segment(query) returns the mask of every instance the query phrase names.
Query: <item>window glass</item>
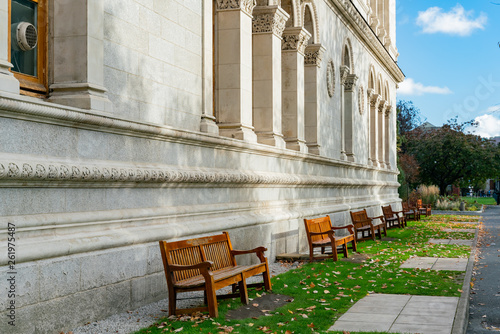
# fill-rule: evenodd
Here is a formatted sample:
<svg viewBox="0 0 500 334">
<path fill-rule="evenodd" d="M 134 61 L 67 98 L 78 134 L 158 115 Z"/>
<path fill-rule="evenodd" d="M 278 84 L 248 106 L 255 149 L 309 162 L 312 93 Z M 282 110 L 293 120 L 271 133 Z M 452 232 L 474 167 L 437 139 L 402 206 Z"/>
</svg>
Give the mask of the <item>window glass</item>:
<svg viewBox="0 0 500 334">
<path fill-rule="evenodd" d="M 35 76 L 37 75 L 37 55 L 38 45 L 33 49 L 26 51 L 22 49 L 18 42 L 18 28 L 23 27 L 25 29 L 26 25 L 20 27 L 20 23 L 25 22 L 32 24 L 33 26 L 37 28 L 37 3 L 29 0 L 11 0 L 11 62 L 13 65 L 12 70 L 26 75 Z M 28 28 L 27 31 L 27 36 L 28 40 L 34 36 L 32 29 Z M 30 42 L 34 44 L 33 41 Z"/>
</svg>

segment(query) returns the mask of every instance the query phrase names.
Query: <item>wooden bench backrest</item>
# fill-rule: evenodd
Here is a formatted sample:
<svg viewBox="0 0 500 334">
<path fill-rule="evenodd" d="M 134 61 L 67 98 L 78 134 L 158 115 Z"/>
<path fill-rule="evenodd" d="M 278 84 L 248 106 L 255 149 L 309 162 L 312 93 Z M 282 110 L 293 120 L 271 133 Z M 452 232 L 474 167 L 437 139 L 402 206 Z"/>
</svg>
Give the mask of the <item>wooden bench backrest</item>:
<svg viewBox="0 0 500 334">
<path fill-rule="evenodd" d="M 402 207 L 405 212 L 406 210 L 406 212 L 410 210 L 409 207 L 408 203 L 406 202 L 402 202 Z"/>
<path fill-rule="evenodd" d="M 354 225 L 362 226 L 366 225 L 371 221 L 368 217 L 366 210 L 367 209 L 363 209 L 363 210 L 355 212 L 350 211 L 351 218 Z"/>
<path fill-rule="evenodd" d="M 323 217 L 311 219 L 304 219 L 305 226 L 307 235 L 309 236 L 310 232 L 316 232 L 314 233 L 322 232 L 326 232 L 332 229 L 331 221 L 329 216 L 325 216 L 327 217 Z M 314 242 L 327 238 L 328 238 L 328 234 L 324 234 L 320 235 L 316 235 L 310 236 L 311 241 Z"/>
<path fill-rule="evenodd" d="M 420 200 L 419 198 L 416 203 L 416 207 L 419 208 L 423 207 L 422 202 L 421 198 Z"/>
<path fill-rule="evenodd" d="M 389 218 L 393 217 L 394 213 L 393 214 L 392 208 L 389 204 L 388 206 L 382 206 L 383 215 L 388 218 Z"/>
<path fill-rule="evenodd" d="M 162 256 L 167 272 L 170 265 L 192 265 L 207 261 L 213 261 L 212 271 L 220 270 L 229 267 L 235 266 L 236 262 L 234 258 L 231 254 L 232 246 L 227 232 L 223 232 L 222 234 L 218 235 L 179 241 L 173 242 L 169 242 L 163 241 L 160 243 L 161 247 Z M 181 281 L 201 274 L 199 269 L 175 271 L 172 276 L 174 282 Z"/>
</svg>

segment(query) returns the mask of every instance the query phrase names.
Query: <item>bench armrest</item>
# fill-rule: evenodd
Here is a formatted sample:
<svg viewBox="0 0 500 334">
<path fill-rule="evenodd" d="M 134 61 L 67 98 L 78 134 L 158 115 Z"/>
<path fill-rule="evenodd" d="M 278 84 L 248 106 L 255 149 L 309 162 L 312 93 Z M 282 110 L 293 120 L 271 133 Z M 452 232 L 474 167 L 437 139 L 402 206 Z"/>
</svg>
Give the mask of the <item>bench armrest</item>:
<svg viewBox="0 0 500 334">
<path fill-rule="evenodd" d="M 382 214 L 381 216 L 371 217 L 371 220 L 380 219 L 383 223 L 384 221 L 384 217 Z"/>
<path fill-rule="evenodd" d="M 169 265 L 169 269 L 172 271 L 192 270 L 193 269 L 209 269 L 213 264 L 213 262 L 211 261 L 205 261 L 197 264 L 191 265 L 181 265 L 173 264 Z"/>
<path fill-rule="evenodd" d="M 355 227 L 351 224 L 348 224 L 350 225 L 335 227 L 337 226 L 332 227 L 332 230 L 334 230 L 349 229 L 347 230 L 351 233 L 349 234 L 354 234 L 353 228 Z"/>
<path fill-rule="evenodd" d="M 266 249 L 268 248 L 260 246 L 262 247 L 258 247 L 251 250 L 231 250 L 231 254 L 234 256 L 235 255 L 240 255 L 247 254 L 256 253 L 257 257 L 260 259 L 261 263 L 264 262 L 266 262 L 266 259 L 264 255 L 264 252 L 268 250 Z"/>
</svg>

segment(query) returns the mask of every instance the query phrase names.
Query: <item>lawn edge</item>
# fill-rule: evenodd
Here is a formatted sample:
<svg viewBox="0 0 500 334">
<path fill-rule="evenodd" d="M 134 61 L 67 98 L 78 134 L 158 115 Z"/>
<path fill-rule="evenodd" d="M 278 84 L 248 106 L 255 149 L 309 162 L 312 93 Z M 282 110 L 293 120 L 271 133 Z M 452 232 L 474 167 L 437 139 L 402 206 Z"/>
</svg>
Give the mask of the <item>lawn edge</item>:
<svg viewBox="0 0 500 334">
<path fill-rule="evenodd" d="M 454 320 L 451 334 L 465 334 L 468 326 L 469 310 L 471 283 L 473 268 L 475 259 L 475 255 L 477 250 L 477 244 L 479 231 L 479 227 L 480 226 L 476 227 L 475 236 L 472 244 L 471 251 L 466 268 L 466 272 L 462 288 L 462 292 L 458 302 L 457 308 Z"/>
</svg>

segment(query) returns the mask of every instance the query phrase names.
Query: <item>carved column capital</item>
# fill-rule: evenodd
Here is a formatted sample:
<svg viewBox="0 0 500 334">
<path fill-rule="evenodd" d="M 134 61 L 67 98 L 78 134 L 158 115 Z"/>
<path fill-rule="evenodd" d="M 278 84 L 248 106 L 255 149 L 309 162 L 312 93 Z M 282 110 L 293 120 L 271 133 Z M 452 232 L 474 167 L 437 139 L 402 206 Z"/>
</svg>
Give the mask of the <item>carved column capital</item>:
<svg viewBox="0 0 500 334">
<path fill-rule="evenodd" d="M 253 10 L 256 5 L 256 0 L 217 0 L 216 5 L 217 3 L 217 11 L 229 10 L 233 10 L 237 9 L 241 10 L 247 14 L 252 15 Z"/>
<path fill-rule="evenodd" d="M 389 117 L 391 112 L 392 112 L 392 107 L 393 109 L 392 105 L 387 104 L 386 107 L 385 112 L 385 116 L 388 117 Z"/>
<path fill-rule="evenodd" d="M 285 10 L 278 6 L 256 6 L 253 11 L 253 33 L 272 33 L 277 36 L 281 38 L 284 30 L 286 26 L 286 23 L 290 16 Z"/>
<path fill-rule="evenodd" d="M 350 68 L 348 66 L 344 65 L 340 66 L 340 80 L 341 84 L 344 84 L 347 79 L 347 75 L 348 76 L 350 72 Z"/>
<path fill-rule="evenodd" d="M 375 94 L 375 90 L 371 88 L 368 88 L 367 90 L 367 94 L 368 102 L 370 103 L 372 95 Z"/>
<path fill-rule="evenodd" d="M 304 55 L 305 49 L 307 45 L 308 40 L 310 39 L 311 35 L 308 31 L 303 28 L 299 27 L 295 27 L 291 28 L 286 28 L 283 33 L 282 51 L 296 51 Z"/>
<path fill-rule="evenodd" d="M 379 109 L 379 113 L 384 113 L 386 108 L 387 108 L 388 104 L 388 102 L 387 101 L 382 99 L 379 104 L 378 109 Z"/>
<path fill-rule="evenodd" d="M 347 92 L 351 92 L 354 91 L 355 86 L 358 79 L 358 76 L 354 74 L 348 74 L 346 77 L 345 81 L 343 84 Z"/>
<path fill-rule="evenodd" d="M 318 67 L 320 67 L 323 57 L 324 53 L 326 49 L 320 44 L 309 44 L 305 49 L 305 65 L 315 65 Z"/>
<path fill-rule="evenodd" d="M 381 101 L 381 95 L 374 92 L 372 92 L 370 98 L 370 106 L 373 108 L 378 109 L 379 105 Z M 375 90 L 371 89 L 369 89 L 373 91 Z"/>
</svg>

